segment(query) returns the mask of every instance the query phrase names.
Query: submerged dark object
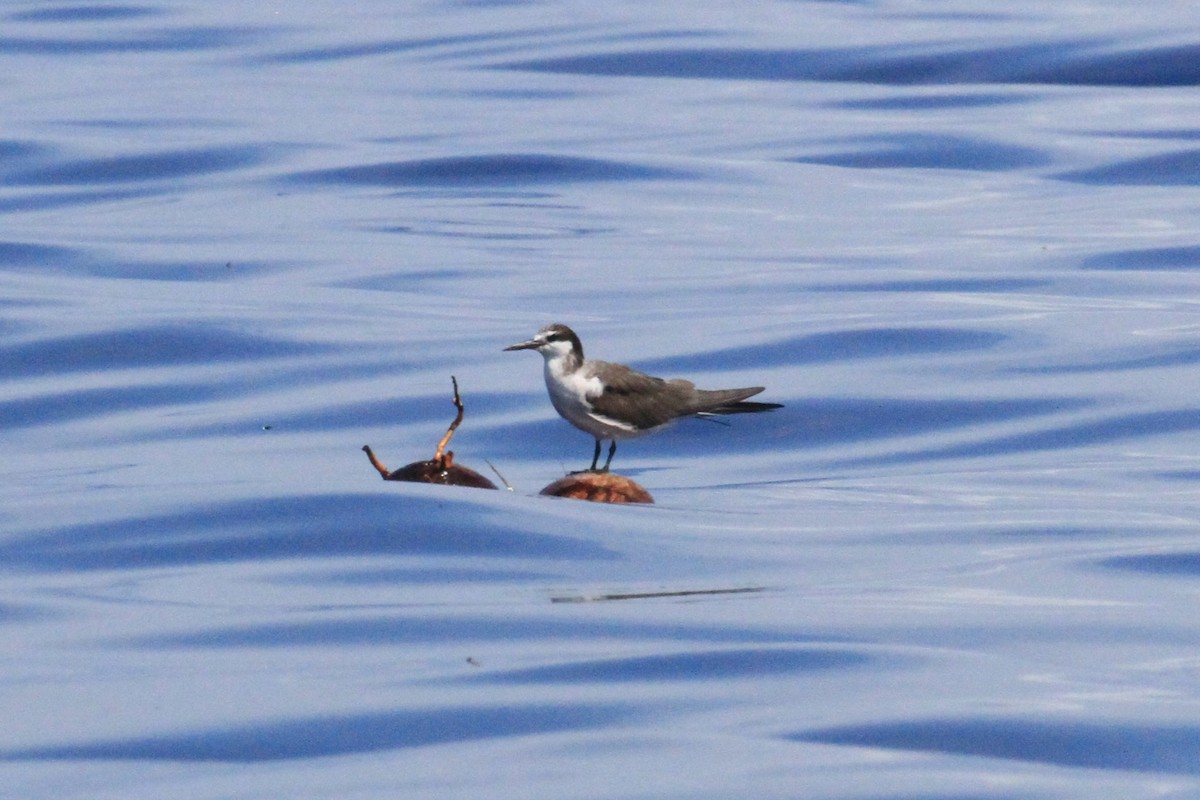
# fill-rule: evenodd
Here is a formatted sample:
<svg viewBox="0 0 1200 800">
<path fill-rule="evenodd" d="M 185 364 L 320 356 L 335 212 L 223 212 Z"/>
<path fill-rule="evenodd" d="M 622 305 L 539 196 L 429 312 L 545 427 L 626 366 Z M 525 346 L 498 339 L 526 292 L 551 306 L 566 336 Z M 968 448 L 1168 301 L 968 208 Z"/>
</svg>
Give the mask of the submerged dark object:
<svg viewBox="0 0 1200 800">
<path fill-rule="evenodd" d="M 569 474 L 545 487 L 539 494 L 549 496 L 562 497 L 608 503 L 654 503 L 653 499 L 646 489 L 625 476 L 609 472 L 585 472 Z"/>
<path fill-rule="evenodd" d="M 490 480 L 474 470 L 454 463 L 454 452 L 444 450 L 463 418 L 464 408 L 459 393 L 456 380 L 452 375 L 453 401 L 458 413 L 437 447 L 434 457 L 430 460 L 414 462 L 392 471 L 380 462 L 367 444 L 361 448 L 384 480 L 406 481 L 489 489 L 498 489 Z"/>
</svg>

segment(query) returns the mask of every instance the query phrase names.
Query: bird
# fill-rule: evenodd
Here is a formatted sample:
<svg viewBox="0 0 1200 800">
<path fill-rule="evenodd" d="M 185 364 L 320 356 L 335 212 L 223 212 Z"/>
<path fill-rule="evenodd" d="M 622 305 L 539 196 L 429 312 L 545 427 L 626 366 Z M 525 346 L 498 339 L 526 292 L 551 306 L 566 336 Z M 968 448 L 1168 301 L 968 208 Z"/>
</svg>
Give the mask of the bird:
<svg viewBox="0 0 1200 800">
<path fill-rule="evenodd" d="M 781 408 L 779 403 L 746 402 L 747 398 L 761 393 L 766 387 L 751 387 L 717 390 L 698 389 L 692 382 L 681 379 L 666 380 L 643 373 L 623 364 L 586 359 L 580 339 L 570 327 L 554 322 L 542 328 L 530 339 L 506 347 L 503 351 L 536 350 L 544 357 L 544 378 L 553 408 L 567 421 L 596 439 L 591 467 L 579 472 L 609 472 L 618 440 L 635 438 L 654 432 L 683 417 L 763 412 Z M 604 439 L 611 442 L 604 466 L 597 469 Z"/>
</svg>

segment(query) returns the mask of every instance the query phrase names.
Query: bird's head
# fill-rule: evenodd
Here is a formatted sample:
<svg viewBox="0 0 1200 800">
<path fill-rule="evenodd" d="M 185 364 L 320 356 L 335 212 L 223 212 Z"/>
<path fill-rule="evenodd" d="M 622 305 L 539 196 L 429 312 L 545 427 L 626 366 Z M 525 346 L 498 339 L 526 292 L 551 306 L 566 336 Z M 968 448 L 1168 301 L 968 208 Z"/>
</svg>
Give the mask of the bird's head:
<svg viewBox="0 0 1200 800">
<path fill-rule="evenodd" d="M 547 360 L 559 358 L 573 354 L 581 361 L 583 357 L 582 346 L 578 337 L 570 328 L 563 324 L 555 323 L 546 326 L 541 329 L 530 339 L 504 348 L 505 351 L 526 350 L 530 349 L 536 350 Z"/>
</svg>

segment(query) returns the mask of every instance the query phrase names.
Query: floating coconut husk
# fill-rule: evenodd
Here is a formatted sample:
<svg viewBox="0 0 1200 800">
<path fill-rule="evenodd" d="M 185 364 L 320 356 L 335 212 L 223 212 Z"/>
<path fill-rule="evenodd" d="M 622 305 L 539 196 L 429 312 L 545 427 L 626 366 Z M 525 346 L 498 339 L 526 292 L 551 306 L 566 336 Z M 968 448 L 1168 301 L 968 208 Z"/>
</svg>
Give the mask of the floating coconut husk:
<svg viewBox="0 0 1200 800">
<path fill-rule="evenodd" d="M 654 503 L 653 499 L 646 489 L 625 476 L 608 472 L 583 472 L 569 474 L 545 487 L 539 494 L 549 496 L 562 497 L 608 503 Z"/>
<path fill-rule="evenodd" d="M 454 453 L 445 449 L 463 419 L 464 407 L 460 397 L 456 379 L 452 376 L 453 402 L 457 410 L 456 416 L 438 445 L 434 456 L 431 460 L 414 462 L 392 471 L 380 462 L 368 444 L 362 447 L 370 462 L 385 480 L 416 482 L 490 489 L 498 489 L 490 480 L 472 469 L 454 463 Z"/>
</svg>

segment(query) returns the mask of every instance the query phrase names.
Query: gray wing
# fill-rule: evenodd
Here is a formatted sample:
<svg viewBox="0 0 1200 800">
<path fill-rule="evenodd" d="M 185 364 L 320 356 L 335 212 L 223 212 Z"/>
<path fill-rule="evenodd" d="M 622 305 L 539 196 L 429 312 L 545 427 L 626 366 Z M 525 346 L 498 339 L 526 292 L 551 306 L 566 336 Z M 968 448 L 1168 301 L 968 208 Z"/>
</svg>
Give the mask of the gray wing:
<svg viewBox="0 0 1200 800">
<path fill-rule="evenodd" d="M 603 371 L 606 387 L 603 392 L 589 396 L 595 415 L 628 422 L 638 430 L 647 430 L 667 423 L 679 417 L 695 413 L 693 407 L 697 393 L 693 384 L 684 380 L 666 380 L 643 373 L 621 365 L 602 362 L 594 362 L 597 371 Z"/>
</svg>

